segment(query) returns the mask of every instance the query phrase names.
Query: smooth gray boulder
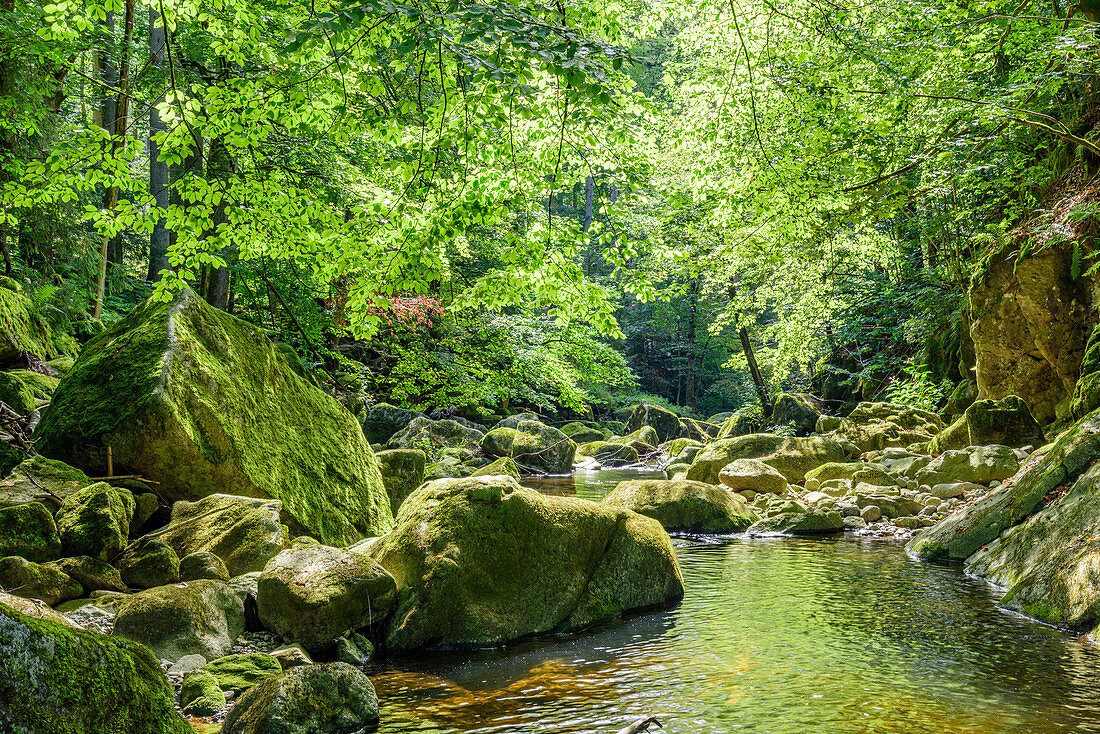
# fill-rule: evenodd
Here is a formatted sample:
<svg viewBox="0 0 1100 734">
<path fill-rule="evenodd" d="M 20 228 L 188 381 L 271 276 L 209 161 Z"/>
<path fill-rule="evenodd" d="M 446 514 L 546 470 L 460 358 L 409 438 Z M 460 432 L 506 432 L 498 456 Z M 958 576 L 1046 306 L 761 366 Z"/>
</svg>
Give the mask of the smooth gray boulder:
<svg viewBox="0 0 1100 734">
<path fill-rule="evenodd" d="M 230 654 L 233 643 L 244 630 L 244 604 L 229 585 L 216 580 L 199 580 L 174 585 L 151 588 L 119 601 L 113 634 L 144 644 L 160 658 L 175 661 L 187 655 L 198 654 L 210 661 Z"/>
</svg>

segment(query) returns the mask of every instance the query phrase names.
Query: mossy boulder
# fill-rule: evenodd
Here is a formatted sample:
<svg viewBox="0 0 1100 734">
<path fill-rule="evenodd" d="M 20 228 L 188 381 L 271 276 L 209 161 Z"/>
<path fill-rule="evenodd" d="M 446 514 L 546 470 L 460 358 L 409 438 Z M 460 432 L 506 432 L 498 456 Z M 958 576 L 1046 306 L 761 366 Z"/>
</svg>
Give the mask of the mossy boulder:
<svg viewBox="0 0 1100 734">
<path fill-rule="evenodd" d="M 7 288 L 0 287 L 0 365 L 8 364 L 22 357 L 26 352 L 42 360 L 57 358 L 61 353 L 54 343 L 53 334 L 48 324 L 36 311 L 31 300 L 21 294 Z"/>
<path fill-rule="evenodd" d="M 189 581 L 203 579 L 210 579 L 224 581 L 229 581 L 231 576 L 223 560 L 215 554 L 204 551 L 189 554 L 180 559 L 179 566 L 179 574 L 182 581 Z"/>
<path fill-rule="evenodd" d="M 682 418 L 680 421 L 680 437 L 694 440 L 702 442 L 706 442 L 716 437 L 721 429 L 721 426 L 689 418 Z"/>
<path fill-rule="evenodd" d="M 947 483 L 964 482 L 986 484 L 996 480 L 1004 480 L 1014 475 L 1019 469 L 1020 463 L 1014 452 L 1008 446 L 987 445 L 985 446 L 973 446 L 963 450 L 952 450 L 946 451 L 916 473 L 916 480 L 922 484 L 933 485 Z"/>
<path fill-rule="evenodd" d="M 718 474 L 718 482 L 734 492 L 752 491 L 758 494 L 763 493 L 781 495 L 786 492 L 789 483 L 784 475 L 777 470 L 762 461 L 755 459 L 737 459 L 722 467 Z"/>
<path fill-rule="evenodd" d="M 1100 457 L 1100 411 L 1094 411 L 1060 436 L 1049 450 L 1030 462 L 1012 480 L 1002 484 L 977 501 L 948 516 L 913 539 L 907 547 L 911 555 L 926 559 L 965 559 L 1006 530 L 1020 523 L 1037 511 L 1044 503 L 1047 496 L 1059 488 L 1073 485 Z"/>
<path fill-rule="evenodd" d="M 758 518 L 741 497 L 722 488 L 700 482 L 651 479 L 622 481 L 604 498 L 603 503 L 627 509 L 657 520 L 669 532 L 716 534 L 740 532 L 754 523 Z"/>
<path fill-rule="evenodd" d="M 53 515 L 46 506 L 39 502 L 29 502 L 24 504 L 0 508 L 0 557 L 9 556 L 20 556 L 32 561 L 39 562 L 57 559 L 61 554 L 61 542 Z"/>
<path fill-rule="evenodd" d="M 42 619 L 67 627 L 75 629 L 82 629 L 82 627 L 40 600 L 24 598 L 0 591 L 0 607 L 5 607 L 10 610 L 38 619 Z M 0 714 L 0 721 L 2 721 L 2 714 Z"/>
<path fill-rule="evenodd" d="M 91 479 L 81 471 L 62 462 L 45 458 L 41 456 L 34 456 L 18 464 L 0 483 L 0 507 L 23 504 L 50 498 L 51 493 L 63 499 L 88 485 L 93 483 Z"/>
<path fill-rule="evenodd" d="M 929 445 L 929 453 L 938 454 L 946 450 L 996 444 L 1016 448 L 1029 445 L 1038 446 L 1045 444 L 1045 438 L 1042 430 L 1023 399 L 1013 394 L 999 400 L 978 400 L 968 407 L 960 418 L 935 437 Z"/>
<path fill-rule="evenodd" d="M 280 503 L 274 500 L 215 494 L 194 502 L 177 502 L 173 504 L 169 529 L 158 538 L 172 548 L 179 557 L 201 552 L 212 553 L 222 560 L 230 577 L 262 570 L 283 548 L 284 534 L 280 521 Z"/>
<path fill-rule="evenodd" d="M 118 561 L 121 578 L 125 584 L 131 587 L 145 589 L 173 584 L 179 580 L 179 558 L 174 549 L 161 539 L 150 539 L 143 541 L 125 552 Z"/>
<path fill-rule="evenodd" d="M 508 457 L 502 457 L 474 471 L 470 476 L 509 476 L 518 479 L 521 473 L 519 468 L 515 461 Z"/>
<path fill-rule="evenodd" d="M 100 558 L 87 556 L 61 558 L 45 565 L 56 569 L 76 580 L 83 588 L 85 593 L 100 590 L 120 592 L 124 593 L 130 591 L 123 583 L 118 569 Z"/>
<path fill-rule="evenodd" d="M 658 447 L 661 442 L 655 428 L 645 425 L 626 435 L 621 438 L 612 437 L 611 441 L 616 442 L 620 442 L 633 448 L 640 454 L 651 453 L 658 451 Z"/>
<path fill-rule="evenodd" d="M 626 510 L 579 499 L 548 496 L 521 487 L 511 477 L 481 477 L 430 482 L 412 494 L 400 510 L 395 530 L 371 546 L 368 553 L 395 577 L 398 596 L 397 606 L 385 629 L 384 644 L 392 650 L 495 645 L 531 634 L 579 629 L 633 610 L 669 603 L 683 597 L 683 583 L 675 554 L 665 530 L 656 521 Z"/>
<path fill-rule="evenodd" d="M 384 449 L 418 449 L 423 451 L 430 460 L 438 459 L 445 448 L 464 448 L 475 452 L 485 432 L 464 425 L 454 420 L 434 420 L 422 415 L 414 418 L 407 426 L 391 437 L 385 445 Z"/>
<path fill-rule="evenodd" d="M 408 495 L 424 482 L 426 463 L 426 455 L 420 449 L 397 449 L 378 452 L 377 456 L 384 485 L 390 498 L 392 512 L 396 515 L 400 505 Z"/>
<path fill-rule="evenodd" d="M 385 403 L 377 403 L 357 416 L 366 440 L 371 444 L 387 442 L 395 434 L 403 429 L 416 418 L 425 418 L 424 414 L 420 412 L 401 408 Z"/>
<path fill-rule="evenodd" d="M 102 481 L 83 488 L 65 498 L 55 517 L 64 553 L 68 556 L 91 556 L 106 560 L 114 558 L 126 547 L 131 520 L 135 509 L 135 500 L 128 490 L 111 486 Z"/>
<path fill-rule="evenodd" d="M 27 415 L 37 408 L 37 401 L 31 386 L 10 373 L 0 371 L 0 401 L 15 410 L 18 414 Z"/>
<path fill-rule="evenodd" d="M 800 482 L 804 480 L 806 472 L 827 462 L 844 462 L 858 456 L 858 448 L 823 436 L 789 437 L 772 434 L 751 434 L 746 436 L 717 440 L 707 446 L 697 455 L 687 476 L 691 480 L 717 484 L 720 470 L 736 459 L 759 459 L 780 472 L 790 482 Z"/>
<path fill-rule="evenodd" d="M 287 519 L 326 542 L 346 543 L 387 529 L 393 518 L 374 456 L 355 418 L 338 402 L 297 375 L 275 345 L 259 329 L 210 306 L 188 289 L 167 304 L 150 300 L 86 344 L 71 372 L 63 379 L 36 432 L 40 452 L 104 474 L 107 446 L 112 447 L 115 464 L 159 482 L 157 490 L 171 499 L 194 501 L 216 492 L 280 500 Z"/>
<path fill-rule="evenodd" d="M 49 565 L 35 563 L 18 556 L 0 557 L 0 587 L 14 595 L 30 599 L 38 599 L 51 606 L 82 596 L 83 590 L 80 583 L 58 569 Z"/>
<path fill-rule="evenodd" d="M 595 441 L 578 446 L 576 454 L 582 456 L 589 456 L 608 466 L 632 464 L 639 461 L 638 451 L 632 446 L 623 443 L 604 441 Z"/>
<path fill-rule="evenodd" d="M 747 406 L 736 411 L 727 418 L 722 424 L 716 438 L 721 439 L 734 438 L 759 432 L 763 427 L 763 415 L 759 406 Z"/>
<path fill-rule="evenodd" d="M 205 670 L 199 669 L 186 673 L 181 683 L 180 704 L 184 713 L 190 716 L 208 717 L 217 714 L 227 707 L 227 699 L 219 684 L 218 678 L 212 673 Z"/>
<path fill-rule="evenodd" d="M 173 709 L 174 694 L 158 663 L 146 648 L 129 641 L 74 629 L 50 621 L 33 618 L 0 605 L 0 729 L 18 734 L 193 734 L 192 727 Z"/>
<path fill-rule="evenodd" d="M 386 570 L 366 556 L 356 552 L 318 545 L 283 551 L 269 563 L 259 578 L 256 599 L 259 618 L 264 626 L 289 641 L 298 642 L 312 654 L 331 651 L 339 637 L 348 632 L 383 622 L 394 608 L 396 587 L 394 579 Z"/>
<path fill-rule="evenodd" d="M 571 422 L 561 426 L 562 433 L 571 438 L 575 443 L 580 444 L 596 441 L 604 440 L 611 435 L 608 431 L 592 427 L 580 422 Z"/>
<path fill-rule="evenodd" d="M 244 603 L 229 585 L 215 580 L 198 580 L 185 583 L 152 588 L 125 598 L 118 605 L 113 634 L 144 644 L 160 658 L 175 661 L 186 655 L 200 654 L 209 661 L 229 654 L 234 640 L 244 631 Z"/>
<path fill-rule="evenodd" d="M 829 462 L 806 473 L 806 480 L 815 480 L 822 482 L 840 479 L 847 480 L 854 485 L 861 482 L 883 487 L 893 487 L 898 483 L 883 465 L 864 462 Z"/>
<path fill-rule="evenodd" d="M 774 400 L 770 422 L 777 426 L 791 426 L 798 436 L 807 436 L 814 432 L 817 420 L 823 411 L 819 400 L 808 394 L 802 393 L 780 393 Z"/>
<path fill-rule="evenodd" d="M 649 426 L 656 432 L 657 440 L 653 442 L 654 446 L 662 442 L 676 438 L 681 435 L 680 417 L 670 410 L 652 404 L 642 403 L 635 408 L 626 422 L 626 430 L 631 433 L 639 430 L 644 426 Z"/>
<path fill-rule="evenodd" d="M 813 509 L 808 511 L 798 512 L 783 512 L 761 519 L 748 528 L 749 534 L 772 534 L 777 533 L 799 535 L 816 535 L 840 532 L 846 528 L 842 516 L 834 510 Z"/>
<path fill-rule="evenodd" d="M 497 457 L 511 457 L 522 469 L 551 474 L 563 474 L 571 471 L 577 444 L 559 430 L 535 421 L 524 420 L 516 423 L 515 427 L 502 426 L 492 429 L 482 438 L 480 448 L 486 455 Z"/>
<path fill-rule="evenodd" d="M 378 699 L 372 684 L 362 672 L 347 663 L 338 662 L 296 667 L 280 675 L 268 678 L 242 695 L 227 716 L 221 734 L 351 734 L 365 730 L 379 721 Z"/>
<path fill-rule="evenodd" d="M 219 688 L 223 691 L 232 691 L 236 694 L 240 694 L 269 677 L 281 674 L 282 668 L 278 660 L 270 654 L 262 653 L 250 653 L 228 655 L 209 662 L 200 669 L 215 676 Z"/>
<path fill-rule="evenodd" d="M 28 458 L 28 453 L 21 448 L 5 441 L 0 441 L 0 476 L 6 476 L 20 463 Z"/>
</svg>

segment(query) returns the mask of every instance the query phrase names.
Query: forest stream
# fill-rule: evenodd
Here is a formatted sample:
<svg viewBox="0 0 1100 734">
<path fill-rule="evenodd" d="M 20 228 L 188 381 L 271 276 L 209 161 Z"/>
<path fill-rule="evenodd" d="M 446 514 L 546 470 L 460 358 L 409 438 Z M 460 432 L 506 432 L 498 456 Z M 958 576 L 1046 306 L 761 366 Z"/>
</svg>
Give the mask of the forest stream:
<svg viewBox="0 0 1100 734">
<path fill-rule="evenodd" d="M 999 591 L 965 575 L 960 567 L 921 563 L 908 558 L 900 542 L 877 539 L 680 539 L 675 541 L 687 591 L 683 604 L 670 610 L 634 616 L 588 634 L 527 641 L 504 649 L 474 654 L 379 658 L 368 672 L 380 696 L 383 715 L 379 734 L 406 732 L 511 732 L 612 733 L 640 716 L 657 714 L 670 734 L 746 731 L 794 734 L 809 732 L 982 733 L 1100 732 L 1100 649 L 1084 638 L 1046 627 L 996 608 Z M 620 470 L 576 473 L 574 477 L 525 481 L 541 491 L 599 500 L 621 480 L 649 474 Z"/>
</svg>

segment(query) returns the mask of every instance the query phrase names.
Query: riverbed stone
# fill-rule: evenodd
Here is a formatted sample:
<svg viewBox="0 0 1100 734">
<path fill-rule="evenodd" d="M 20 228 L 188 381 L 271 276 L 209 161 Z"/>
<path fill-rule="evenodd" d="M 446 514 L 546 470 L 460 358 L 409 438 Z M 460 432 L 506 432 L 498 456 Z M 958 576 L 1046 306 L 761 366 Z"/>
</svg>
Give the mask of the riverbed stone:
<svg viewBox="0 0 1100 734">
<path fill-rule="evenodd" d="M 64 554 L 71 556 L 87 555 L 105 560 L 114 558 L 126 547 L 135 506 L 133 495 L 128 490 L 112 486 L 104 482 L 98 482 L 78 490 L 65 499 L 57 513 L 56 520 Z"/>
<path fill-rule="evenodd" d="M 688 473 L 688 479 L 716 484 L 721 469 L 736 459 L 758 459 L 778 470 L 790 482 L 802 482 L 805 478 L 806 472 L 828 462 L 843 462 L 859 456 L 856 446 L 820 436 L 800 437 L 789 437 L 772 434 L 752 434 L 735 438 L 717 440 L 706 446 L 695 459 Z"/>
<path fill-rule="evenodd" d="M 654 520 L 620 508 L 579 499 L 545 495 L 519 486 L 511 477 L 480 477 L 430 482 L 412 494 L 401 509 L 395 530 L 370 547 L 370 555 L 392 574 L 398 585 L 398 602 L 384 633 L 385 645 L 392 650 L 494 645 L 535 633 L 573 630 L 615 617 L 630 610 L 656 606 L 677 600 L 683 596 L 683 581 L 667 532 Z"/>
<path fill-rule="evenodd" d="M 833 510 L 825 510 L 815 509 L 811 511 L 795 512 L 783 512 L 763 518 L 752 525 L 747 531 L 750 535 L 755 534 L 787 533 L 798 535 L 811 535 L 832 533 L 842 531 L 845 527 L 844 520 L 840 513 Z"/>
<path fill-rule="evenodd" d="M 297 642 L 312 654 L 330 652 L 339 638 L 347 632 L 383 623 L 393 609 L 396 599 L 396 583 L 388 571 L 363 554 L 320 545 L 315 545 L 283 551 L 270 562 L 259 578 L 256 597 L 259 618 L 267 628 L 289 641 Z"/>
<path fill-rule="evenodd" d="M 394 449 L 377 453 L 382 478 L 390 499 L 392 512 L 396 515 L 400 505 L 408 495 L 423 483 L 427 461 L 425 453 L 418 449 Z"/>
<path fill-rule="evenodd" d="M 917 473 L 916 482 L 929 485 L 965 482 L 969 483 L 986 484 L 995 480 L 1005 480 L 1012 476 L 1019 470 L 1020 462 L 1011 448 L 999 445 L 972 446 L 966 449 L 946 451 Z"/>
<path fill-rule="evenodd" d="M 203 551 L 192 553 L 180 559 L 179 566 L 180 580 L 185 581 L 204 579 L 211 579 L 228 582 L 231 576 L 223 560 L 213 553 Z"/>
<path fill-rule="evenodd" d="M 346 543 L 388 529 L 393 518 L 374 456 L 357 421 L 340 403 L 298 375 L 262 330 L 213 307 L 186 288 L 165 304 L 152 298 L 86 344 L 69 374 L 61 382 L 35 433 L 41 453 L 105 475 L 107 446 L 111 446 L 115 463 L 156 482 L 158 491 L 168 499 L 194 501 L 216 492 L 281 500 L 286 521 L 327 542 Z"/>
<path fill-rule="evenodd" d="M 636 430 L 622 437 L 620 442 L 635 449 L 639 454 L 652 453 L 658 450 L 660 439 L 655 429 L 652 426 L 644 425 Z M 616 441 L 615 436 L 611 440 Z"/>
<path fill-rule="evenodd" d="M 146 539 L 125 552 L 118 561 L 121 578 L 128 587 L 145 589 L 168 585 L 179 581 L 179 557 L 170 545 L 159 539 Z"/>
<path fill-rule="evenodd" d="M 716 437 L 718 439 L 734 438 L 759 432 L 763 427 L 763 417 L 762 412 L 758 406 L 749 406 L 737 410 L 724 420 Z"/>
<path fill-rule="evenodd" d="M 742 498 L 724 488 L 699 482 L 651 479 L 621 481 L 604 499 L 604 503 L 624 508 L 655 519 L 669 532 L 698 533 L 733 533 L 742 531 L 758 519 Z"/>
<path fill-rule="evenodd" d="M 678 415 L 670 410 L 648 403 L 642 403 L 635 408 L 626 422 L 626 431 L 631 434 L 645 426 L 652 427 L 658 439 L 653 445 L 679 437 L 681 432 L 680 419 Z"/>
<path fill-rule="evenodd" d="M 68 627 L 49 620 L 30 617 L 0 604 L 0 729 L 6 724 L 16 734 L 193 734 L 192 727 L 173 709 L 174 694 L 158 663 L 146 648 L 133 642 Z"/>
<path fill-rule="evenodd" d="M 813 433 L 818 419 L 822 412 L 821 402 L 813 396 L 805 393 L 781 393 L 775 398 L 770 421 L 777 426 L 792 426 L 796 434 L 800 436 L 807 436 Z"/>
<path fill-rule="evenodd" d="M 388 450 L 397 449 L 418 449 L 424 451 L 428 459 L 432 461 L 438 460 L 443 450 L 449 448 L 463 448 L 475 452 L 479 447 L 479 443 L 485 434 L 479 430 L 465 426 L 454 420 L 433 420 L 425 416 L 417 416 L 405 427 L 392 436 L 383 447 Z"/>
<path fill-rule="evenodd" d="M 961 417 L 937 435 L 929 445 L 930 453 L 936 454 L 952 449 L 962 449 L 966 447 L 996 444 L 1016 448 L 1029 445 L 1038 446 L 1046 443 L 1043 432 L 1024 400 L 1015 395 L 1009 395 L 1000 400 L 978 400 L 968 407 Z"/>
<path fill-rule="evenodd" d="M 372 444 L 387 442 L 390 438 L 403 429 L 417 417 L 427 417 L 421 412 L 405 409 L 385 403 L 379 403 L 360 413 L 357 417 L 366 440 Z"/>
<path fill-rule="evenodd" d="M 521 473 L 519 468 L 515 461 L 508 457 L 502 457 L 474 471 L 470 476 L 488 476 L 501 475 L 510 476 L 518 479 Z"/>
<path fill-rule="evenodd" d="M 277 660 L 284 671 L 296 667 L 315 664 L 307 652 L 299 644 L 292 644 L 280 647 L 272 651 L 271 655 Z"/>
<path fill-rule="evenodd" d="M 952 483 L 943 483 L 933 485 L 929 491 L 935 497 L 944 500 L 955 498 L 961 498 L 970 493 L 984 491 L 987 487 L 971 482 L 956 482 Z"/>
<path fill-rule="evenodd" d="M 559 430 L 534 421 L 523 421 L 518 424 L 510 456 L 520 467 L 529 467 L 537 471 L 553 474 L 565 474 L 571 472 L 576 449 L 576 443 Z"/>
<path fill-rule="evenodd" d="M 148 589 L 119 601 L 113 634 L 144 644 L 160 658 L 175 661 L 188 654 L 198 654 L 210 661 L 230 654 L 234 640 L 244 631 L 244 608 L 241 599 L 226 583 L 213 580 L 199 580 Z"/>
<path fill-rule="evenodd" d="M 571 422 L 561 426 L 560 431 L 579 445 L 585 443 L 604 440 L 611 435 L 608 431 L 592 427 L 580 422 Z"/>
<path fill-rule="evenodd" d="M 859 516 L 867 522 L 877 522 L 882 516 L 881 509 L 877 506 L 872 504 L 868 504 L 859 509 Z"/>
<path fill-rule="evenodd" d="M 787 490 L 788 482 L 782 473 L 762 461 L 755 459 L 737 459 L 722 467 L 718 474 L 718 481 L 724 486 L 736 492 L 752 491 L 758 493 L 766 493 L 781 495 Z"/>
<path fill-rule="evenodd" d="M 247 653 L 245 654 L 231 654 L 206 663 L 201 669 L 215 676 L 218 687 L 223 691 L 232 691 L 236 694 L 242 693 L 267 678 L 282 673 L 282 667 L 275 657 L 266 653 Z"/>
<path fill-rule="evenodd" d="M 51 606 L 82 596 L 83 590 L 80 583 L 58 569 L 47 564 L 38 564 L 17 556 L 0 557 L 0 587 L 12 594 L 21 597 L 40 600 Z"/>
<path fill-rule="evenodd" d="M 55 495 L 63 500 L 71 494 L 92 483 L 91 479 L 81 471 L 62 462 L 35 455 L 19 463 L 0 483 L 0 507 L 19 505 L 34 502 L 54 501 L 50 495 Z"/>
<path fill-rule="evenodd" d="M 182 679 L 180 695 L 180 705 L 184 713 L 190 716 L 206 717 L 215 715 L 225 709 L 228 704 L 226 697 L 219 684 L 218 679 L 213 673 L 201 669 L 186 673 Z"/>
<path fill-rule="evenodd" d="M 37 619 L 41 619 L 75 629 L 84 629 L 81 625 L 55 610 L 41 600 L 21 597 L 0 590 L 0 606 L 8 609 Z"/>
<path fill-rule="evenodd" d="M 639 459 L 638 451 L 633 447 L 623 443 L 604 441 L 597 441 L 584 444 L 578 447 L 576 453 L 581 456 L 590 456 L 603 464 L 611 466 L 637 463 Z"/>
<path fill-rule="evenodd" d="M 88 556 L 64 558 L 45 564 L 64 573 L 80 583 L 85 593 L 100 590 L 114 591 L 124 593 L 128 591 L 117 568 L 99 558 Z"/>
<path fill-rule="evenodd" d="M 195 502 L 180 501 L 173 504 L 168 531 L 159 537 L 181 558 L 194 553 L 204 552 L 214 554 L 223 561 L 230 577 L 263 570 L 269 560 L 283 550 L 284 532 L 280 522 L 281 504 L 278 500 L 218 494 L 213 494 Z"/>
<path fill-rule="evenodd" d="M 30 502 L 23 504 L 0 508 L 0 556 L 20 556 L 30 561 L 41 562 L 56 559 L 61 555 L 61 542 L 53 515 L 46 506 L 39 502 Z"/>
<path fill-rule="evenodd" d="M 224 734 L 350 734 L 362 731 L 379 721 L 378 699 L 372 684 L 360 670 L 346 663 L 336 662 L 297 667 L 265 680 L 242 695 L 226 717 L 222 730 Z"/>
</svg>

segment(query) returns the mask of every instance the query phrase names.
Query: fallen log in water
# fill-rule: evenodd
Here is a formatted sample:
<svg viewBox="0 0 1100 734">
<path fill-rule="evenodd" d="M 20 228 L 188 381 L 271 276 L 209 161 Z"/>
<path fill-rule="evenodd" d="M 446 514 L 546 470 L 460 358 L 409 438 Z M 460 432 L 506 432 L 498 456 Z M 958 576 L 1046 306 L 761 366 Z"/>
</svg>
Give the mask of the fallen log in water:
<svg viewBox="0 0 1100 734">
<path fill-rule="evenodd" d="M 659 728 L 664 728 L 656 716 L 652 716 L 645 718 L 639 719 L 628 726 L 620 730 L 617 734 L 639 734 L 648 730 L 650 726 L 655 724 Z"/>
</svg>

